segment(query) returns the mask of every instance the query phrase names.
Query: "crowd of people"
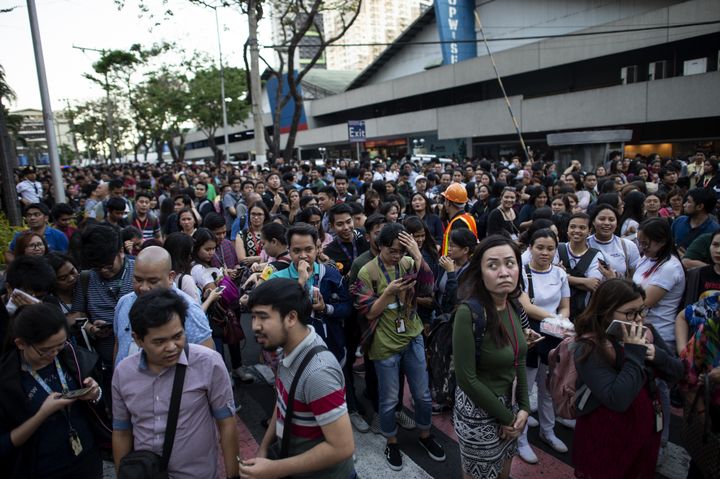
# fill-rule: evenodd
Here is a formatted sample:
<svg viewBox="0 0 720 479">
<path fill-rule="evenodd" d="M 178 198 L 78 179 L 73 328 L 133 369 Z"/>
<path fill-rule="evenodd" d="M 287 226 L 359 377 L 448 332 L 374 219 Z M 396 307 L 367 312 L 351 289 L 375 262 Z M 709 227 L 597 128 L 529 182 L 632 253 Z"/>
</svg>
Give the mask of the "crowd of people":
<svg viewBox="0 0 720 479">
<path fill-rule="evenodd" d="M 392 472 L 404 468 L 398 428 L 417 430 L 419 444 L 433 461 L 446 461 L 446 451 L 431 431 L 435 414 L 452 414 L 464 478 L 508 478 L 513 455 L 532 465 L 539 460 L 528 440 L 528 428 L 538 427 L 540 440 L 562 455 L 571 449 L 555 434 L 558 427 L 574 429 L 571 458 L 577 478 L 654 477 L 667 452 L 672 404 L 684 406 L 683 445 L 693 458 L 689 478 L 711 478 L 720 475 L 720 226 L 716 217 L 720 180 L 717 155 L 699 151 L 686 158 L 626 157 L 615 151 L 592 171 L 574 161 L 564 170 L 549 158 L 468 159 L 452 162 L 401 160 L 331 160 L 319 165 L 279 159 L 261 168 L 250 163 L 211 165 L 102 165 L 62 170 L 67 202 L 55 204 L 50 178 L 32 166 L 20 170 L 17 191 L 26 226 L 7 246 L 0 330 L 3 343 L 0 389 L 0 467 L 12 478 L 101 478 L 103 453 L 112 454 L 120 478 L 134 477 L 139 466 L 154 461 L 174 478 L 219 477 L 218 456 L 228 477 L 355 478 L 353 431 L 381 434 L 386 440 L 383 456 Z M 233 387 L 258 378 L 243 361 L 241 345 L 246 339 L 241 319 L 247 315 L 263 361 L 275 375 L 276 404 L 255 458 L 239 458 Z M 440 395 L 428 346 L 440 325 L 452 326 L 452 391 Z M 571 415 L 559 404 L 548 377 L 569 337 L 570 362 L 577 377 Z M 561 336 L 543 329 L 548 319 L 572 324 Z M 406 382 L 412 397 L 412 414 L 403 406 Z M 357 374 L 364 374 L 364 389 L 356 386 Z"/>
</svg>

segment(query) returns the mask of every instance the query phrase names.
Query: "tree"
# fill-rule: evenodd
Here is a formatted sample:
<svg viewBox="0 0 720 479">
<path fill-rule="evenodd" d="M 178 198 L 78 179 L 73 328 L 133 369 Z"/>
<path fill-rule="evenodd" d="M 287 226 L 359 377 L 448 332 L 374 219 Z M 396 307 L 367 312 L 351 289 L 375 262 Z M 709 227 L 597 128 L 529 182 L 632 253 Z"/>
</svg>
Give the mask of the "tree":
<svg viewBox="0 0 720 479">
<path fill-rule="evenodd" d="M 216 164 L 222 160 L 223 153 L 218 147 L 215 140 L 216 133 L 223 125 L 220 82 L 220 70 L 214 66 L 208 69 L 196 71 L 189 84 L 189 115 L 195 126 L 207 136 L 208 144 L 213 152 Z M 248 117 L 249 107 L 244 100 L 247 96 L 246 75 L 245 70 L 229 67 L 224 69 L 226 105 L 227 109 L 227 121 L 229 125 L 238 124 Z"/>
<path fill-rule="evenodd" d="M 273 135 L 266 134 L 266 141 L 275 158 L 281 156 L 292 159 L 295 141 L 303 109 L 303 101 L 300 85 L 305 76 L 323 55 L 327 47 L 341 39 L 358 17 L 363 0 L 266 0 L 272 5 L 277 21 L 281 27 L 279 36 L 282 43 L 275 46 L 279 61 L 279 67 L 272 67 L 269 62 L 263 59 L 271 76 L 275 77 L 278 83 L 273 114 Z M 280 156 L 280 116 L 282 111 L 291 100 L 293 101 L 293 115 L 284 150 Z M 296 64 L 296 55 L 299 51 L 301 42 L 310 31 L 317 40 L 313 43 L 314 53 L 310 60 L 302 66 Z M 326 37 L 320 18 L 326 14 L 333 14 L 340 25 L 335 36 Z M 288 85 L 287 93 L 283 93 L 283 84 L 286 78 Z M 245 60 L 247 66 L 248 45 L 246 43 Z"/>
<path fill-rule="evenodd" d="M 15 226 L 19 226 L 21 223 L 20 213 L 18 208 L 17 195 L 14 186 L 14 181 L 13 168 L 17 163 L 15 149 L 8 130 L 8 111 L 3 102 L 6 101 L 14 101 L 15 97 L 15 93 L 6 80 L 4 68 L 0 64 L 0 174 L 2 177 L 2 198 L 8 217 L 9 222 Z"/>
</svg>

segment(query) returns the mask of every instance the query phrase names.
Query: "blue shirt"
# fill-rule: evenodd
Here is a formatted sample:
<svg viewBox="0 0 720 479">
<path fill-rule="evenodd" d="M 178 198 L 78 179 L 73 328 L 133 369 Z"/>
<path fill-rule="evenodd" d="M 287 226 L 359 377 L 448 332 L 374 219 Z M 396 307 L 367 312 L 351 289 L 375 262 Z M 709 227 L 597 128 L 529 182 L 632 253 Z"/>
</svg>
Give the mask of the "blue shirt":
<svg viewBox="0 0 720 479">
<path fill-rule="evenodd" d="M 115 365 L 118 365 L 122 360 L 128 356 L 131 345 L 134 342 L 132 338 L 129 313 L 137 298 L 137 294 L 134 291 L 122 297 L 118 302 L 115 311 L 113 323 L 113 327 L 118 346 Z M 189 343 L 199 344 L 211 338 L 212 334 L 207 317 L 199 305 L 188 294 L 173 286 L 172 290 L 180 296 L 185 302 L 188 308 L 187 314 L 185 320 L 185 333 Z"/>
<path fill-rule="evenodd" d="M 69 246 L 69 241 L 65 234 L 58 230 L 49 226 L 45 226 L 44 236 L 50 251 L 62 253 L 67 253 Z M 10 251 L 14 253 L 17 237 L 23 232 L 16 232 L 9 246 Z"/>
<path fill-rule="evenodd" d="M 720 225 L 711 218 L 709 217 L 702 224 L 695 228 L 691 228 L 689 216 L 684 215 L 674 220 L 671 227 L 673 235 L 677 247 L 687 248 L 693 240 L 705 233 L 712 233 L 720 229 Z"/>
</svg>

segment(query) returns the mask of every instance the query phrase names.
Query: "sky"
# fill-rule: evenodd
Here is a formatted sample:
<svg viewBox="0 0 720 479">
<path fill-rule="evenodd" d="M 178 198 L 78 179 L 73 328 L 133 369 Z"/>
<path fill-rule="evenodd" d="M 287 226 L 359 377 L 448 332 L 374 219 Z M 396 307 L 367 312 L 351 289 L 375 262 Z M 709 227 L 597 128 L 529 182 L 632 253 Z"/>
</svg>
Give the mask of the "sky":
<svg viewBox="0 0 720 479">
<path fill-rule="evenodd" d="M 149 16 L 141 16 L 135 0 L 126 0 L 126 6 L 119 12 L 113 0 L 35 0 L 50 97 L 53 110 L 60 110 L 70 103 L 101 97 L 105 94 L 99 87 L 83 77 L 83 73 L 92 73 L 92 63 L 98 60 L 100 52 L 74 50 L 73 45 L 98 49 L 127 49 L 136 42 L 146 46 L 164 41 L 175 43 L 189 51 L 200 51 L 210 54 L 215 60 L 218 56 L 217 35 L 213 10 L 193 5 L 186 0 L 168 0 L 165 8 L 160 0 L 147 0 L 160 14 L 166 9 L 171 9 L 174 15 L 166 20 L 160 15 L 161 24 L 157 27 Z M 26 0 L 0 0 L 0 10 L 18 6 L 10 13 L 0 13 L 0 64 L 4 67 L 7 81 L 18 97 L 9 109 L 41 108 L 41 104 Z M 219 15 L 224 63 L 231 66 L 243 67 L 242 47 L 247 37 L 247 18 L 235 9 L 220 9 Z M 271 44 L 269 26 L 261 23 L 260 32 L 260 43 Z"/>
</svg>

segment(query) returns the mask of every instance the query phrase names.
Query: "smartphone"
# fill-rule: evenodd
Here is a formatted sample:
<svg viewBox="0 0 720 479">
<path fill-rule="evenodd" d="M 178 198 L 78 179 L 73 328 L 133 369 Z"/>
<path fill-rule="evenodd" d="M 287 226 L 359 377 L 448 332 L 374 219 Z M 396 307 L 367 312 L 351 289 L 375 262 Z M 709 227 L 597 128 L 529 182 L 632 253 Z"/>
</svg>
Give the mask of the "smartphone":
<svg viewBox="0 0 720 479">
<path fill-rule="evenodd" d="M 598 263 L 604 267 L 604 268 L 609 269 L 609 266 L 607 262 L 602 259 L 598 259 Z"/>
<path fill-rule="evenodd" d="M 625 336 L 625 332 L 630 330 L 628 329 L 634 324 L 626 321 L 613 320 L 609 326 L 606 330 L 606 334 L 613 336 L 619 339 L 621 339 Z M 643 336 L 647 334 L 647 327 L 643 325 L 642 328 L 642 332 Z"/>
<path fill-rule="evenodd" d="M 414 273 L 409 273 L 403 276 L 402 281 L 402 282 L 407 283 L 411 282 L 416 280 L 417 278 L 418 273 L 416 272 L 412 272 Z"/>
<path fill-rule="evenodd" d="M 225 290 L 226 286 L 222 285 L 217 287 L 216 287 L 214 291 L 215 293 L 220 294 Z"/>
<path fill-rule="evenodd" d="M 92 390 L 92 387 L 89 387 L 85 388 L 74 390 L 69 391 L 62 393 L 62 398 L 65 399 L 74 399 L 82 396 L 86 394 Z"/>
</svg>

